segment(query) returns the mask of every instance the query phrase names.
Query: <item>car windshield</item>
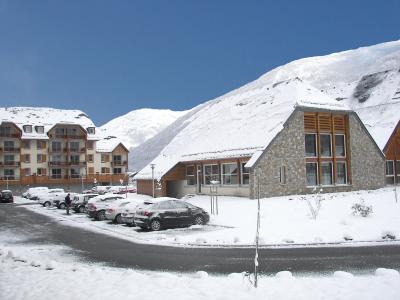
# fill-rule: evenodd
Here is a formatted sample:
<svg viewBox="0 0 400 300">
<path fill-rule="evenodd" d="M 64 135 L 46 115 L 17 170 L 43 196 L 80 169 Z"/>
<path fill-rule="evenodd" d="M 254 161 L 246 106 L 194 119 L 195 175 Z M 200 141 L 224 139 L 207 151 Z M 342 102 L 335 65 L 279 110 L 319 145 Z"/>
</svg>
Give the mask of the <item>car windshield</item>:
<svg viewBox="0 0 400 300">
<path fill-rule="evenodd" d="M 6 191 L 8 192 L 2 192 L 1 194 L 4 196 L 11 196 L 12 194 L 13 193 Z"/>
</svg>

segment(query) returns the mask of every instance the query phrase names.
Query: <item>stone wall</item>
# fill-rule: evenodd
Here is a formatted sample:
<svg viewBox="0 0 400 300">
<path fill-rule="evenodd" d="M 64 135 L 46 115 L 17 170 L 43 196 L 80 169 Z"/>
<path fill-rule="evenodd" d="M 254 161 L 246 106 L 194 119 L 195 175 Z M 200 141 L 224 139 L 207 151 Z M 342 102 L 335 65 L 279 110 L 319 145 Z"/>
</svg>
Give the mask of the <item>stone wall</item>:
<svg viewBox="0 0 400 300">
<path fill-rule="evenodd" d="M 352 190 L 369 189 L 374 189 L 382 187 L 385 185 L 385 161 L 377 147 L 364 128 L 357 117 L 352 113 L 349 118 L 350 122 L 350 150 L 352 181 Z"/>
<path fill-rule="evenodd" d="M 310 193 L 312 188 L 306 188 L 306 181 L 304 147 L 304 123 L 303 112 L 298 109 L 292 116 L 283 129 L 274 140 L 260 158 L 250 175 L 250 198 L 256 198 L 258 193 L 257 186 L 257 173 L 259 174 L 260 188 L 260 197 L 270 197 L 295 194 L 303 194 Z M 323 192 L 340 192 L 363 189 L 375 189 L 384 186 L 384 160 L 379 150 L 358 119 L 354 114 L 350 114 L 349 120 L 350 142 L 350 153 L 352 182 L 345 186 L 341 185 L 335 186 L 323 187 Z M 279 183 L 279 169 L 282 165 L 286 167 L 286 184 Z"/>
</svg>

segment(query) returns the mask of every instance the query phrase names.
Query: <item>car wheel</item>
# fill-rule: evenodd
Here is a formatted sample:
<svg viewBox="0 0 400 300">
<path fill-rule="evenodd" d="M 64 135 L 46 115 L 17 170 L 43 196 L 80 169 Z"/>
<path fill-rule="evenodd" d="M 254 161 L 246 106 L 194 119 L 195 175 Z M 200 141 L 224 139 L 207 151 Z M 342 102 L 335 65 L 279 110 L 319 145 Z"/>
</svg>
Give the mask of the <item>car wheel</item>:
<svg viewBox="0 0 400 300">
<path fill-rule="evenodd" d="M 63 203 L 62 202 L 59 206 L 59 209 L 65 209 L 66 207 L 67 206 Z"/>
<path fill-rule="evenodd" d="M 105 215 L 105 211 L 101 211 L 96 214 L 96 218 L 95 219 L 99 221 L 104 221 L 106 219 Z"/>
<path fill-rule="evenodd" d="M 43 205 L 44 207 L 49 208 L 51 205 L 52 204 L 48 201 L 46 201 Z"/>
<path fill-rule="evenodd" d="M 122 218 L 121 214 L 118 214 L 115 219 L 115 222 L 118 224 L 122 224 L 123 222 L 122 223 Z"/>
<path fill-rule="evenodd" d="M 78 210 L 79 213 L 84 213 L 85 211 L 85 207 L 81 206 L 80 206 Z"/>
<path fill-rule="evenodd" d="M 150 224 L 150 229 L 153 231 L 159 231 L 161 228 L 161 224 L 160 220 L 156 219 L 154 220 L 152 220 Z"/>
<path fill-rule="evenodd" d="M 204 223 L 204 219 L 202 215 L 196 215 L 194 219 L 194 224 L 197 225 L 203 225 Z"/>
</svg>

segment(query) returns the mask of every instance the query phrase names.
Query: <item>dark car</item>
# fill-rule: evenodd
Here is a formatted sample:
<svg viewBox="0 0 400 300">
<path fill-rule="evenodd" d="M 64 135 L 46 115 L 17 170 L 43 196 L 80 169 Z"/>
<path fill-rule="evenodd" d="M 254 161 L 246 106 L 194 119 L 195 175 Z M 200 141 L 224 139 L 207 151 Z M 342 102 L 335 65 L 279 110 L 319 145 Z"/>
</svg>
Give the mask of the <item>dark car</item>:
<svg viewBox="0 0 400 300">
<path fill-rule="evenodd" d="M 13 203 L 14 201 L 14 199 L 12 191 L 8 190 L 5 190 L 1 191 L 0 197 L 0 201 L 3 203 Z"/>
<path fill-rule="evenodd" d="M 193 225 L 202 225 L 208 223 L 209 219 L 208 213 L 204 210 L 189 203 L 179 200 L 166 200 L 149 205 L 139 205 L 136 210 L 134 217 L 134 223 L 138 226 L 144 229 L 149 229 L 155 231 L 157 231 L 163 228 L 168 228 L 181 227 Z"/>
</svg>

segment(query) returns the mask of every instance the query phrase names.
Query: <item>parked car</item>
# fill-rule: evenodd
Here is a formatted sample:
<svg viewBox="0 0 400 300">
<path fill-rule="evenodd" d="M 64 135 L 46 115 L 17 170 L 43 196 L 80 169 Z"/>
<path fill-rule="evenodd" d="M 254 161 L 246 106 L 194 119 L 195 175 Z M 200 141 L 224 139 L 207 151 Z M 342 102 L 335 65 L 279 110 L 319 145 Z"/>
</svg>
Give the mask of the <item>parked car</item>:
<svg viewBox="0 0 400 300">
<path fill-rule="evenodd" d="M 34 193 L 39 192 L 48 191 L 48 187 L 31 187 L 33 188 L 29 188 L 26 192 L 22 194 L 22 197 L 29 199 L 34 196 L 31 195 L 34 194 L 36 194 Z M 31 199 L 34 200 L 38 200 L 36 199 Z"/>
<path fill-rule="evenodd" d="M 130 203 L 126 205 L 121 213 L 121 218 L 123 223 L 127 224 L 129 226 L 135 226 L 134 220 L 134 216 L 137 208 L 139 204 L 143 206 L 147 205 L 151 205 L 161 201 L 163 201 L 167 199 L 172 199 L 174 198 L 163 197 L 161 198 L 148 199 L 144 201 L 143 200 L 138 203 Z"/>
<path fill-rule="evenodd" d="M 209 214 L 204 210 L 189 203 L 177 199 L 175 200 L 167 200 L 149 205 L 139 205 L 136 210 L 134 217 L 134 221 L 136 225 L 144 229 L 149 229 L 153 231 L 157 231 L 163 228 L 170 228 L 188 226 L 196 224 L 197 225 L 202 225 L 209 222 Z"/>
<path fill-rule="evenodd" d="M 58 208 L 59 209 L 65 209 L 67 205 L 65 201 L 66 196 L 69 194 L 70 194 L 71 201 L 76 194 L 77 193 L 65 192 L 63 193 L 59 193 L 54 196 L 53 195 L 52 201 L 52 205 Z"/>
<path fill-rule="evenodd" d="M 60 200 L 62 196 L 59 195 L 63 195 L 64 199 L 67 193 L 62 189 L 49 189 L 48 193 L 44 194 L 41 194 L 38 198 L 38 203 L 43 205 L 45 207 L 49 207 L 53 204 L 53 200 L 57 199 Z"/>
<path fill-rule="evenodd" d="M 59 193 L 63 193 L 65 192 L 64 189 L 60 188 L 53 188 L 55 189 L 50 189 L 36 192 L 33 194 L 32 195 L 34 196 L 29 199 L 34 200 L 40 200 L 44 198 L 48 198 Z"/>
<path fill-rule="evenodd" d="M 133 186 L 121 186 L 119 190 L 113 193 L 118 194 L 135 193 L 137 192 L 136 188 Z"/>
<path fill-rule="evenodd" d="M 90 199 L 95 197 L 99 195 L 98 194 L 90 193 L 85 193 L 81 194 L 78 194 L 73 197 L 72 203 L 72 207 L 74 211 L 78 213 L 82 213 L 86 212 L 86 206 L 89 200 Z"/>
<path fill-rule="evenodd" d="M 0 202 L 5 203 L 13 203 L 14 201 L 14 199 L 13 194 L 11 190 L 2 190 L 0 194 Z"/>
<path fill-rule="evenodd" d="M 113 223 L 121 224 L 123 223 L 122 218 L 122 212 L 126 210 L 125 209 L 127 205 L 133 205 L 135 208 L 139 203 L 143 202 L 137 199 L 127 198 L 122 198 L 124 199 L 117 200 L 109 205 L 108 206 L 106 210 L 105 215 L 106 219 L 115 222 Z"/>
<path fill-rule="evenodd" d="M 108 194 L 104 195 L 100 195 L 89 200 L 87 206 L 87 212 L 89 216 L 90 217 L 95 219 L 96 220 L 101 221 L 105 220 L 105 212 L 109 204 L 119 199 L 125 199 L 124 197 L 117 195 L 111 194 Z"/>
</svg>

